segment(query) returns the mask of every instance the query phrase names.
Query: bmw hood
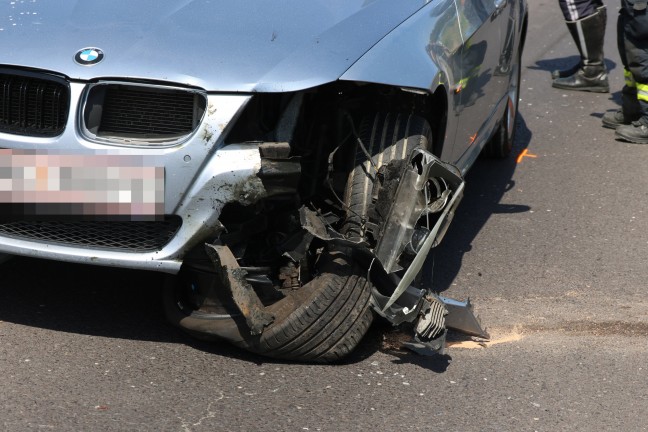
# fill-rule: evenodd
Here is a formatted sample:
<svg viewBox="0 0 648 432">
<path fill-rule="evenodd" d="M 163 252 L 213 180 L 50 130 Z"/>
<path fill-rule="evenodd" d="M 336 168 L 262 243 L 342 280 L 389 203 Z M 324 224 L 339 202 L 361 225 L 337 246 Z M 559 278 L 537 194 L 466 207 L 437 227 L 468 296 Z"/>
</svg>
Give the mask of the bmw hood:
<svg viewBox="0 0 648 432">
<path fill-rule="evenodd" d="M 243 0 L 124 0 L 6 1 L 0 4 L 0 64 L 46 70 L 65 75 L 71 79 L 88 80 L 103 78 L 122 78 L 168 81 L 204 88 L 209 91 L 251 92 L 256 91 L 292 91 L 311 87 L 338 79 L 348 68 L 382 38 L 430 0 Z M 85 48 L 98 48 L 103 55 L 96 64 L 78 59 L 93 60 L 95 56 L 77 55 Z"/>
</svg>

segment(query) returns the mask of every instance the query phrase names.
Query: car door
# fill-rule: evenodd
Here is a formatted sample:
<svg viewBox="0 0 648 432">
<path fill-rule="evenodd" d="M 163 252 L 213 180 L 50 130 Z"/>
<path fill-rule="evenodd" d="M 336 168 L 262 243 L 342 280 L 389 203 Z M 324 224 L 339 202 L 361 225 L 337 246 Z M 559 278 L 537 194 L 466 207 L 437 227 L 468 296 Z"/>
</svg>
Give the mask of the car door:
<svg viewBox="0 0 648 432">
<path fill-rule="evenodd" d="M 452 159 L 460 166 L 467 165 L 476 157 L 498 119 L 495 118 L 496 109 L 507 88 L 508 76 L 501 73 L 502 51 L 502 26 L 505 21 L 502 16 L 511 0 L 456 0 L 460 30 L 462 34 L 463 44 L 461 51 L 461 78 L 454 92 L 459 96 L 455 113 L 460 117 Z"/>
</svg>

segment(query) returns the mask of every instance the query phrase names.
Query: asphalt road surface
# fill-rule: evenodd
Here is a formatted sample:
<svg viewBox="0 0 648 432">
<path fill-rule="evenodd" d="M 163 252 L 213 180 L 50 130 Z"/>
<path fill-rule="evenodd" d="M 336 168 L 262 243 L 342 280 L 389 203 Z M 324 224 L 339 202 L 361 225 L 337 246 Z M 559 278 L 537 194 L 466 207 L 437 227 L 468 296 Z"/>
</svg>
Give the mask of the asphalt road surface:
<svg viewBox="0 0 648 432">
<path fill-rule="evenodd" d="M 467 177 L 467 193 L 443 245 L 436 252 L 435 282 L 449 297 L 471 298 L 494 339 L 484 346 L 459 338 L 444 357 L 422 357 L 398 349 L 399 335 L 375 326 L 346 365 L 318 366 L 269 361 L 229 347 L 191 340 L 164 322 L 159 298 L 162 276 L 15 258 L 0 268 L 0 430 L 107 431 L 310 431 L 392 430 L 453 431 L 636 431 L 648 429 L 648 299 L 648 147 L 615 142 L 612 131 L 600 128 L 600 116 L 617 106 L 623 79 L 614 36 L 617 3 L 610 1 L 606 51 L 613 93 L 599 95 L 551 89 L 549 71 L 577 60 L 576 51 L 554 0 L 531 0 L 528 44 L 523 58 L 522 93 L 515 157 L 526 149 L 529 157 L 499 161 L 480 160 Z"/>
</svg>

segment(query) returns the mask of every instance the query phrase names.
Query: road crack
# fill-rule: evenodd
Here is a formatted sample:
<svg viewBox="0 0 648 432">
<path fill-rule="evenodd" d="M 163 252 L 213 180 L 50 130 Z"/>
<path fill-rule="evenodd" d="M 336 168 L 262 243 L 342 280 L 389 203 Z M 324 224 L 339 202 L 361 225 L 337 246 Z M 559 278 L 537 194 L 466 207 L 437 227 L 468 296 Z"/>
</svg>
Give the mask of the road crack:
<svg viewBox="0 0 648 432">
<path fill-rule="evenodd" d="M 184 432 L 192 432 L 192 427 L 200 426 L 204 420 L 209 420 L 207 419 L 215 418 L 217 414 L 217 411 L 212 411 L 213 404 L 219 401 L 224 399 L 224 393 L 220 391 L 220 396 L 216 399 L 208 404 L 206 411 L 206 415 L 202 416 L 197 422 L 190 422 L 179 416 L 177 417 L 181 422 L 181 427 Z"/>
</svg>

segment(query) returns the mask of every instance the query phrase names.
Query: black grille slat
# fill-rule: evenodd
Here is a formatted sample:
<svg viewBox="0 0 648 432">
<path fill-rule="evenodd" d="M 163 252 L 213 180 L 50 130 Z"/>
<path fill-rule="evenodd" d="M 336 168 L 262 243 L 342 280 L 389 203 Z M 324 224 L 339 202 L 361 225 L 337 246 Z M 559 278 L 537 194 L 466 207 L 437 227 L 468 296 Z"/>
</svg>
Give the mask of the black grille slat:
<svg viewBox="0 0 648 432">
<path fill-rule="evenodd" d="M 181 226 L 181 219 L 177 217 L 168 217 L 162 221 L 33 221 L 29 220 L 0 223 L 0 235 L 20 239 L 37 241 L 46 243 L 97 249 L 119 250 L 130 252 L 142 252 L 160 250 L 171 240 Z"/>
<path fill-rule="evenodd" d="M 94 85 L 88 95 L 87 110 L 84 114 L 85 129 L 96 137 L 141 140 L 151 139 L 160 140 L 174 140 L 193 133 L 201 120 L 206 108 L 206 96 L 195 90 L 115 83 Z M 54 137 L 63 133 L 68 119 L 70 107 L 70 87 L 66 80 L 53 74 L 0 68 L 0 133 L 6 133 L 38 137 Z"/>
<path fill-rule="evenodd" d="M 69 107 L 69 88 L 64 84 L 53 79 L 0 73 L 0 132 L 29 136 L 52 137 L 62 134 L 66 124 Z"/>
<path fill-rule="evenodd" d="M 98 129 L 97 136 L 142 137 L 170 138 L 190 134 L 196 128 L 205 105 L 204 98 L 197 96 L 195 92 L 155 88 L 145 89 L 141 87 L 122 85 L 106 85 L 101 119 Z"/>
</svg>

